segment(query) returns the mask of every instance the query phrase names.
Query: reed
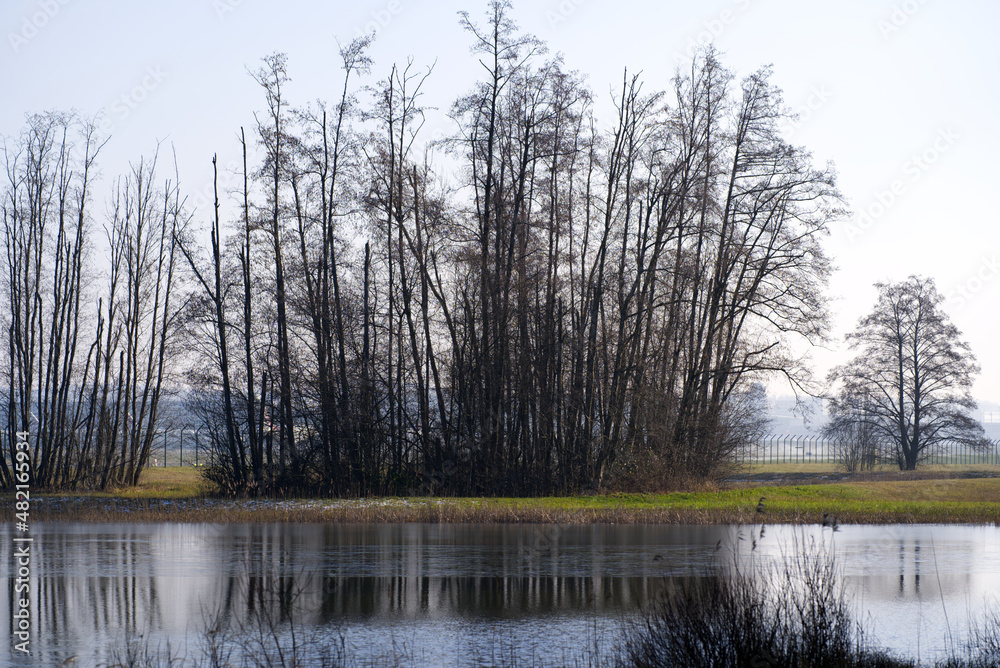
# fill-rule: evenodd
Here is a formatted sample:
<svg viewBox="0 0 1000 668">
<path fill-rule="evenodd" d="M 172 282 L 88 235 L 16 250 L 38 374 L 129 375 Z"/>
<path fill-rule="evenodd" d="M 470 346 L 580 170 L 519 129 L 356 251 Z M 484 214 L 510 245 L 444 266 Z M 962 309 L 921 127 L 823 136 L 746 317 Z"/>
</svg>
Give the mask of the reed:
<svg viewBox="0 0 1000 668">
<path fill-rule="evenodd" d="M 994 668 L 1000 664 L 1000 611 L 993 609 L 973 630 L 964 648 L 933 664 L 896 657 L 878 647 L 854 615 L 832 550 L 821 541 L 798 539 L 779 565 L 753 559 L 756 542 L 747 557 L 734 550 L 730 563 L 718 563 L 712 576 L 685 581 L 680 587 L 664 586 L 652 606 L 625 632 L 615 664 L 620 668 L 652 668 L 662 666 L 690 666 L 738 668 L 784 667 L 837 668 L 905 668 L 933 665 L 943 668 Z"/>
</svg>

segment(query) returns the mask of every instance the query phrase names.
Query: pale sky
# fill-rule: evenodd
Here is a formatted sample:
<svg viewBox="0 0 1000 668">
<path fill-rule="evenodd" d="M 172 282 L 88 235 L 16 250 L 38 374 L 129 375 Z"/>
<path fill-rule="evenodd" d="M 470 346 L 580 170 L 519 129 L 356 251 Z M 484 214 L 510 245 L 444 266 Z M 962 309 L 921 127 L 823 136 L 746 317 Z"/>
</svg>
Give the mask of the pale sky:
<svg viewBox="0 0 1000 668">
<path fill-rule="evenodd" d="M 1000 182 L 1000 132 L 996 128 L 1000 99 L 1000 46 L 994 31 L 1000 23 L 1000 4 L 994 0 L 721 0 L 709 2 L 632 0 L 519 0 L 513 13 L 521 28 L 546 41 L 552 53 L 563 52 L 567 68 L 585 73 L 604 110 L 625 69 L 643 72 L 646 90 L 667 89 L 677 64 L 689 64 L 692 48 L 712 40 L 723 53 L 722 63 L 741 77 L 770 62 L 787 103 L 802 112 L 790 138 L 813 151 L 817 163 L 834 161 L 854 216 L 833 228 L 826 245 L 838 268 L 830 286 L 836 326 L 832 351 L 813 350 L 818 375 L 849 357 L 841 338 L 875 302 L 874 281 L 901 280 L 914 273 L 932 276 L 948 299 L 946 310 L 975 351 L 983 370 L 973 390 L 979 400 L 1000 402 L 1000 351 L 995 327 L 1000 286 L 1000 214 L 988 203 L 992 186 Z M 237 135 L 243 125 L 251 135 L 253 112 L 264 108 L 263 94 L 246 72 L 273 51 L 287 52 L 291 85 L 286 89 L 293 105 L 338 98 L 341 83 L 337 44 L 377 28 L 372 77 L 385 78 L 393 65 L 412 57 L 417 68 L 437 63 L 422 102 L 441 111 L 430 116 L 427 132 L 449 131 L 443 113 L 481 74 L 456 16 L 463 8 L 479 20 L 486 3 L 445 0 L 310 1 L 220 0 L 4 0 L 0 5 L 1 136 L 16 136 L 29 112 L 76 109 L 88 117 L 103 109 L 112 135 L 99 163 L 104 176 L 116 176 L 162 141 L 161 159 L 176 151 L 181 184 L 192 203 L 203 203 L 211 188 L 211 156 L 216 152 L 223 167 L 240 159 Z M 99 190 L 94 212 L 103 212 L 107 189 Z M 203 204 L 198 217 L 210 214 Z"/>
</svg>

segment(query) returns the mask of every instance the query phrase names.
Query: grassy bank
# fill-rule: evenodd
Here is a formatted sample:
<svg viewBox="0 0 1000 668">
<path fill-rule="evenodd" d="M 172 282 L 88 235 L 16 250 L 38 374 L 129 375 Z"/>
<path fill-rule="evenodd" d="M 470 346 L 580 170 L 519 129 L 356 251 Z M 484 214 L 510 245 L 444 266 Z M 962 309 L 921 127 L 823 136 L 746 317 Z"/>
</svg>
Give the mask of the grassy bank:
<svg viewBox="0 0 1000 668">
<path fill-rule="evenodd" d="M 550 523 L 742 523 L 764 521 L 771 523 L 819 523 L 825 514 L 835 515 L 840 523 L 995 523 L 1000 521 L 1000 478 L 962 479 L 947 478 L 878 480 L 872 479 L 809 485 L 752 485 L 735 488 L 661 494 L 614 494 L 590 496 L 527 498 L 392 498 L 341 500 L 227 500 L 210 498 L 196 468 L 150 469 L 138 487 L 116 493 L 43 495 L 33 500 L 31 512 L 34 521 L 141 522 L 179 521 L 196 522 L 455 522 Z M 757 511 L 759 498 L 765 497 L 761 512 Z M 9 496 L 2 504 L 11 513 Z"/>
</svg>

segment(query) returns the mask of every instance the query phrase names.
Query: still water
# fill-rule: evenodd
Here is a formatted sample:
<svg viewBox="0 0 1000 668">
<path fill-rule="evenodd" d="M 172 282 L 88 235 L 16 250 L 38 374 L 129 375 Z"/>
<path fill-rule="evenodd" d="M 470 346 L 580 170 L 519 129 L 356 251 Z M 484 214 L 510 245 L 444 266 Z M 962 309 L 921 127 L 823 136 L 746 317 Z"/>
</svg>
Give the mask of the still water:
<svg viewBox="0 0 1000 668">
<path fill-rule="evenodd" d="M 711 577 L 718 562 L 731 563 L 734 549 L 746 558 L 779 561 L 813 539 L 833 550 L 857 613 L 879 645 L 909 657 L 933 658 L 951 641 L 959 643 L 987 605 L 1000 605 L 1000 529 L 993 526 L 917 525 L 817 527 L 768 526 L 763 539 L 757 527 L 649 525 L 212 525 L 208 524 L 82 525 L 54 523 L 33 525 L 31 590 L 33 664 L 51 666 L 76 655 L 78 666 L 108 662 L 129 640 L 184 656 L 202 659 L 210 626 L 236 627 L 262 610 L 279 625 L 291 618 L 300 634 L 336 639 L 359 664 L 381 657 L 409 658 L 412 665 L 558 664 L 578 659 L 596 644 L 610 651 L 621 627 L 682 578 Z M 0 542 L 2 586 L 13 599 L 13 532 L 7 527 Z M 0 608 L 0 623 L 8 640 L 0 664 L 10 655 L 11 605 Z"/>
</svg>

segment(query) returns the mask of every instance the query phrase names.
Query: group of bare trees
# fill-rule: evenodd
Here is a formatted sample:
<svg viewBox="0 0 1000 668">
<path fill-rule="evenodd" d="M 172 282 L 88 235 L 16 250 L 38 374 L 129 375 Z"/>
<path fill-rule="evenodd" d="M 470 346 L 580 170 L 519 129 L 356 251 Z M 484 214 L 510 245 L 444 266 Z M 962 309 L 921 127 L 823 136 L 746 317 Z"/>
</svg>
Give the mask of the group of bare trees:
<svg viewBox="0 0 1000 668">
<path fill-rule="evenodd" d="M 184 369 L 192 403 L 213 434 L 212 479 L 235 493 L 535 493 L 603 487 L 612 481 L 654 482 L 668 475 L 714 476 L 765 428 L 762 380 L 777 373 L 803 384 L 808 373 L 788 349 L 792 338 L 820 338 L 827 326 L 822 292 L 830 267 L 819 241 L 841 206 L 831 170 L 812 167 L 809 155 L 780 136 L 786 110 L 766 68 L 739 81 L 706 49 L 662 92 L 648 92 L 638 76 L 625 74 L 608 124 L 598 121 L 594 97 L 581 77 L 511 23 L 509 2 L 493 0 L 482 23 L 462 14 L 462 23 L 485 74 L 449 108 L 454 130 L 432 142 L 422 136 L 425 72 L 410 63 L 373 79 L 364 39 L 342 48 L 344 82 L 335 105 L 295 107 L 288 98 L 289 65 L 281 53 L 267 57 L 252 75 L 266 101 L 242 142 L 241 188 L 216 194 L 212 210 L 194 212 L 209 230 L 184 225 L 183 199 L 171 183 L 156 187 L 154 164 L 142 163 L 118 183 L 106 217 L 89 214 L 88 170 L 98 145 L 73 158 L 69 138 L 77 126 L 56 117 L 34 119 L 18 147 L 8 147 L 4 216 L 9 270 L 3 286 L 10 301 L 7 433 L 23 427 L 38 435 L 34 473 L 44 484 L 134 482 L 146 458 L 167 371 Z M 99 218 L 104 219 L 111 266 L 88 284 L 85 255 Z"/>
<path fill-rule="evenodd" d="M 94 259 L 95 236 L 100 230 L 91 213 L 95 161 L 101 148 L 93 127 L 70 114 L 48 113 L 31 116 L 22 135 L 5 143 L 2 234 L 5 251 L 0 289 L 3 299 L 3 365 L 0 411 L 5 428 L 0 439 L 5 456 L 0 458 L 0 485 L 11 486 L 16 432 L 30 433 L 32 482 L 44 487 L 134 484 L 148 459 L 168 363 L 168 342 L 176 325 L 173 229 L 179 224 L 180 204 L 175 183 L 157 183 L 156 161 L 141 161 L 115 183 L 103 221 L 105 256 Z"/>
<path fill-rule="evenodd" d="M 614 123 L 602 130 L 584 81 L 510 23 L 508 2 L 491 2 L 484 23 L 461 17 L 485 76 L 450 107 L 455 131 L 433 143 L 421 138 L 423 84 L 430 73 L 408 63 L 369 86 L 366 103 L 355 83 L 371 71 L 363 40 L 342 49 L 344 82 L 335 106 L 295 108 L 287 98 L 288 65 L 282 55 L 269 56 L 254 74 L 267 105 L 256 117 L 255 142 L 244 141 L 243 186 L 228 240 L 214 219 L 210 257 L 183 250 L 200 279 L 201 305 L 190 321 L 206 356 L 191 371 L 200 406 L 215 435 L 218 480 L 235 491 L 317 489 L 330 493 L 539 493 L 605 486 L 609 481 L 668 475 L 711 476 L 764 427 L 762 379 L 777 372 L 802 383 L 806 372 L 787 350 L 790 337 L 821 337 L 826 324 L 822 290 L 830 268 L 819 242 L 840 204 L 831 170 L 812 167 L 808 154 L 780 137 L 786 111 L 766 69 L 739 81 L 705 50 L 666 92 L 646 93 L 639 77 L 627 74 L 614 101 Z"/>
</svg>

